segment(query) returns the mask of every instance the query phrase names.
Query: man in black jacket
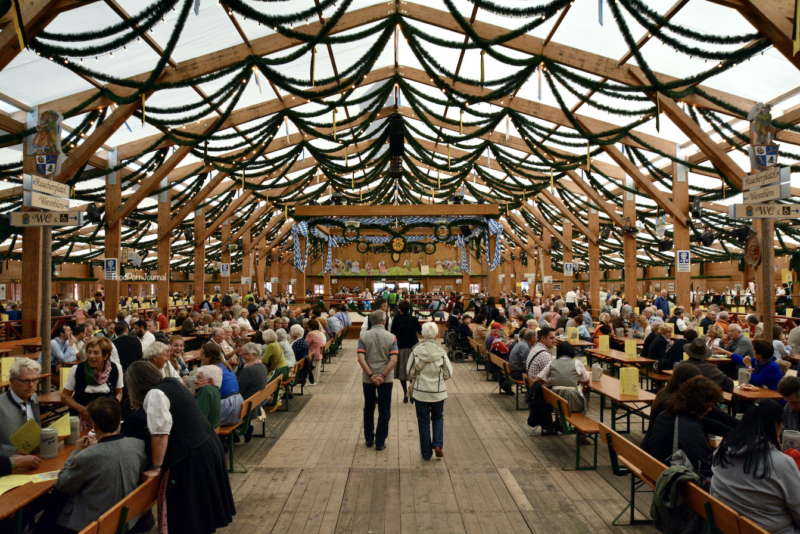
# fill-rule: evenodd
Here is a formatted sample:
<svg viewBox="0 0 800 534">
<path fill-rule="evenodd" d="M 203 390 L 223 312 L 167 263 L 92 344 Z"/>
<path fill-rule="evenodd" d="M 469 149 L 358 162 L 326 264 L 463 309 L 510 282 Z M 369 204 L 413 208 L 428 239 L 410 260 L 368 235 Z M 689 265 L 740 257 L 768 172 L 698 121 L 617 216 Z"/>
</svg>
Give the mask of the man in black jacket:
<svg viewBox="0 0 800 534">
<path fill-rule="evenodd" d="M 141 342 L 134 336 L 127 335 L 129 331 L 128 325 L 124 320 L 116 323 L 115 330 L 116 337 L 112 342 L 118 351 L 123 374 L 134 361 L 141 360 L 143 355 Z"/>
<path fill-rule="evenodd" d="M 690 343 L 684 345 L 683 351 L 688 356 L 688 360 L 678 362 L 675 367 L 679 365 L 693 364 L 699 369 L 702 375 L 716 383 L 725 392 L 731 393 L 734 388 L 734 383 L 732 379 L 724 374 L 717 366 L 706 361 L 712 354 L 712 350 L 707 346 L 702 338 L 697 338 Z"/>
</svg>

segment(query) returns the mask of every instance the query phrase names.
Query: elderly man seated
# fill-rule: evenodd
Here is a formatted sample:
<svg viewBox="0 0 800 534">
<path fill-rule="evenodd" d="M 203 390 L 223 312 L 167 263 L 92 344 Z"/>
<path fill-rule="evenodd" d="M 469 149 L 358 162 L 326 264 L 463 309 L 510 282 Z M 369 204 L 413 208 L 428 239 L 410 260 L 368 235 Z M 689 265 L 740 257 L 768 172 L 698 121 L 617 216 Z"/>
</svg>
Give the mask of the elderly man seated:
<svg viewBox="0 0 800 534">
<path fill-rule="evenodd" d="M 10 370 L 10 386 L 5 394 L 0 395 L 0 458 L 0 475 L 9 474 L 3 471 L 19 468 L 26 469 L 36 467 L 39 463 L 39 458 L 34 456 L 20 455 L 15 454 L 17 449 L 10 443 L 9 438 L 23 425 L 31 418 L 41 425 L 40 407 L 36 393 L 41 367 L 36 361 L 26 358 L 20 358 L 13 363 Z"/>
</svg>

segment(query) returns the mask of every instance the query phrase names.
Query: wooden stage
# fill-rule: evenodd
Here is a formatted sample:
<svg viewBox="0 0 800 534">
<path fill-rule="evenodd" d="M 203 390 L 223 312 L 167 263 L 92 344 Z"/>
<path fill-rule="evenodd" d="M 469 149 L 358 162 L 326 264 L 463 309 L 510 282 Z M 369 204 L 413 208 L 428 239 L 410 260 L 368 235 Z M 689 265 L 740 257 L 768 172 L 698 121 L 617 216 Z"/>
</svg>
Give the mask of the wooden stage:
<svg viewBox="0 0 800 534">
<path fill-rule="evenodd" d="M 599 446 L 598 471 L 566 472 L 560 469 L 574 453 L 575 436 L 530 436 L 526 411 L 513 411 L 514 396 L 490 394 L 493 383 L 485 382 L 485 372 L 476 372 L 474 362 L 454 363 L 454 376 L 448 383 L 449 396 L 445 404 L 445 459 L 421 459 L 414 405 L 402 403 L 402 390 L 396 381 L 387 449 L 379 452 L 365 446 L 363 438 L 361 372 L 356 360 L 356 341 L 345 339 L 340 355 L 327 365 L 320 384 L 305 390 L 313 396 L 295 396 L 291 403 L 299 412 L 278 411 L 266 417 L 279 439 L 254 438 L 249 444 L 235 444 L 236 454 L 250 471 L 231 474 L 237 510 L 233 523 L 221 533 L 375 533 L 511 532 L 566 533 L 657 532 L 652 526 L 612 527 L 611 521 L 626 505 L 630 478 L 613 476 L 605 446 Z M 649 494 L 637 496 L 637 517 L 649 516 Z M 599 421 L 599 397 L 592 395 L 590 417 Z M 632 441 L 641 443 L 639 419 L 634 417 Z M 591 445 L 583 445 L 586 456 L 590 458 Z"/>
</svg>

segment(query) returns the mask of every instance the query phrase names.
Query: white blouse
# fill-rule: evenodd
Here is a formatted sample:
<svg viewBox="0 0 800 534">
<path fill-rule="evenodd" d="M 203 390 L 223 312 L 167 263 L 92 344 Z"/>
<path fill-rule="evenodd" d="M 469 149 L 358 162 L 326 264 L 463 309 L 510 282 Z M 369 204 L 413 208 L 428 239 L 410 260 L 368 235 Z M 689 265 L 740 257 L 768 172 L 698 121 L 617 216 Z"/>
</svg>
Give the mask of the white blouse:
<svg viewBox="0 0 800 534">
<path fill-rule="evenodd" d="M 172 427 L 173 421 L 170 411 L 170 402 L 166 395 L 160 390 L 156 389 L 152 389 L 147 394 L 144 400 L 143 407 L 147 417 L 147 425 L 151 435 L 169 435 Z"/>
</svg>

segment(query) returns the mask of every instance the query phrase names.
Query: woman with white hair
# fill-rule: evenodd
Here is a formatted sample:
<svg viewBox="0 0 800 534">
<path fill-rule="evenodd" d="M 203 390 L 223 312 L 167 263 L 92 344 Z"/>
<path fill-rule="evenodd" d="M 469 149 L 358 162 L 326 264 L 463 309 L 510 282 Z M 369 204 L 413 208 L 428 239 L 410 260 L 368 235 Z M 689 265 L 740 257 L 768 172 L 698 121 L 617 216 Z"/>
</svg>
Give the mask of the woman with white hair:
<svg viewBox="0 0 800 534">
<path fill-rule="evenodd" d="M 266 386 L 268 382 L 267 377 L 267 367 L 261 362 L 261 346 L 251 342 L 244 345 L 242 349 L 242 358 L 244 362 L 242 369 L 237 377 L 240 392 L 243 398 L 247 399 L 259 391 L 263 390 Z M 254 428 L 251 424 L 246 430 L 244 441 L 248 443 L 251 439 Z M 258 416 L 260 406 L 256 406 L 251 413 L 251 421 Z"/>
<path fill-rule="evenodd" d="M 434 452 L 438 458 L 443 456 L 443 407 L 447 394 L 445 382 L 452 374 L 452 368 L 446 353 L 441 344 L 435 341 L 439 327 L 433 322 L 425 322 L 422 327 L 422 341 L 415 346 L 408 358 L 407 373 L 411 381 L 409 396 L 415 405 L 419 428 L 421 453 L 424 460 L 430 460 Z"/>
<path fill-rule="evenodd" d="M 199 368 L 195 384 L 195 399 L 203 415 L 215 429 L 220 426 L 221 408 L 221 399 L 219 391 L 222 381 L 222 369 L 213 365 L 204 365 Z"/>
<path fill-rule="evenodd" d="M 248 332 L 252 330 L 252 328 L 248 319 L 248 313 L 247 309 L 242 309 L 237 320 L 237 324 L 239 325 L 240 330 L 243 334 Z"/>
<path fill-rule="evenodd" d="M 275 329 L 276 336 L 279 344 L 283 350 L 284 354 L 284 357 L 286 361 L 287 367 L 293 368 L 296 363 L 296 358 L 287 334 L 286 330 L 282 328 Z"/>
<path fill-rule="evenodd" d="M 296 324 L 290 328 L 290 333 L 292 341 L 291 345 L 297 361 L 304 359 L 309 357 L 310 351 L 309 347 L 304 338 L 305 331 L 302 325 Z M 300 379 L 304 387 L 314 384 L 305 383 L 305 379 L 302 375 Z M 292 393 L 290 392 L 289 398 L 292 398 Z M 305 368 L 303 375 L 307 372 Z"/>
</svg>

